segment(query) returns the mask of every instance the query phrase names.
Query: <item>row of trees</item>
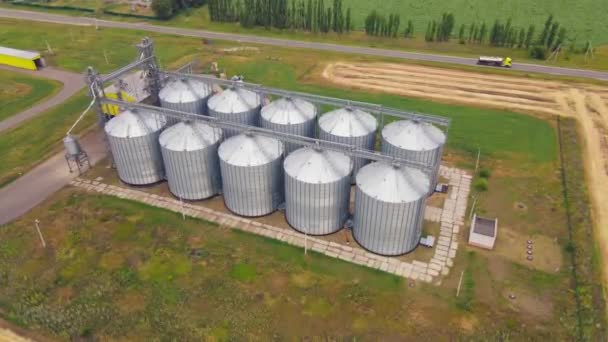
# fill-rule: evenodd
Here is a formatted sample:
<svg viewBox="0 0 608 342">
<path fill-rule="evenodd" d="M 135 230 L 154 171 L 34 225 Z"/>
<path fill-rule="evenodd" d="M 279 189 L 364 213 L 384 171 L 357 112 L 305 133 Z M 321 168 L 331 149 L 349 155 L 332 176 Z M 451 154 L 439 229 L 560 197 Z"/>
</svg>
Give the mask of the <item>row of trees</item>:
<svg viewBox="0 0 608 342">
<path fill-rule="evenodd" d="M 267 28 L 273 27 L 280 29 L 288 28 L 316 32 L 335 32 L 339 33 L 348 32 L 352 29 L 351 12 L 350 8 L 343 10 L 342 0 L 333 0 L 332 6 L 326 7 L 323 0 L 276 0 L 208 0 L 210 17 L 212 21 L 227 22 L 239 22 L 243 27 L 263 26 Z"/>
<path fill-rule="evenodd" d="M 398 37 L 401 21 L 399 14 L 390 14 L 388 18 L 374 10 L 365 18 L 365 31 L 367 35 L 389 37 Z M 413 22 L 408 19 L 407 25 L 403 33 L 404 37 L 413 37 L 414 29 Z"/>
<path fill-rule="evenodd" d="M 203 6 L 207 3 L 207 0 L 152 0 L 151 7 L 157 17 L 161 19 L 167 19 L 177 12 L 184 9 Z"/>
<path fill-rule="evenodd" d="M 478 44 L 488 44 L 498 47 L 519 48 L 530 49 L 531 56 L 542 59 L 546 51 L 554 51 L 559 48 L 565 43 L 567 36 L 567 32 L 565 28 L 550 15 L 546 21 L 540 35 L 536 36 L 536 28 L 533 24 L 526 28 L 513 26 L 510 18 L 504 23 L 497 19 L 492 26 L 488 26 L 485 22 L 468 25 L 462 24 L 458 31 L 458 39 L 461 44 L 473 43 Z M 435 41 L 441 42 L 450 40 L 455 23 L 454 16 L 450 13 L 444 13 L 440 21 L 438 22 L 434 20 L 428 23 L 425 40 L 430 42 Z"/>
<path fill-rule="evenodd" d="M 437 41 L 442 42 L 450 40 L 455 23 L 455 19 L 453 13 L 443 13 L 441 18 L 438 22 L 434 20 L 428 23 L 425 38 L 426 41 Z"/>
</svg>

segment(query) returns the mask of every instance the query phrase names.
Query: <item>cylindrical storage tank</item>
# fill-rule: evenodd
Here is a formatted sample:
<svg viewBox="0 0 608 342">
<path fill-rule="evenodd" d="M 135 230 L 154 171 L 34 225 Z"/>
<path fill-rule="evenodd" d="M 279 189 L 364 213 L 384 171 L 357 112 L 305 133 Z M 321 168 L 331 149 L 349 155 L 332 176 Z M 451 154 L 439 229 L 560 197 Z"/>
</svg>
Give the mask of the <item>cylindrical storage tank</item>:
<svg viewBox="0 0 608 342">
<path fill-rule="evenodd" d="M 244 133 L 232 137 L 224 141 L 220 146 L 218 150 L 222 180 L 224 201 L 227 208 L 238 215 L 251 217 L 267 215 L 275 211 L 284 200 L 283 192 L 284 190 L 282 160 L 284 149 L 282 142 L 272 138 Z"/>
<path fill-rule="evenodd" d="M 438 173 L 443 150 L 446 140 L 446 135 L 437 127 L 429 123 L 419 122 L 408 120 L 399 120 L 391 123 L 385 126 L 382 131 L 382 152 L 389 155 L 422 163 L 432 169 L 429 175 L 431 182 L 429 191 L 433 192 L 437 182 Z"/>
<path fill-rule="evenodd" d="M 376 162 L 367 165 L 360 170 L 356 178 L 355 202 L 353 236 L 362 247 L 374 253 L 388 256 L 405 254 L 415 249 L 421 238 L 424 215 L 425 201 L 429 186 L 429 177 L 420 170 L 384 163 Z"/>
<path fill-rule="evenodd" d="M 106 123 L 105 130 L 119 178 L 125 183 L 135 185 L 142 185 L 155 183 L 164 179 L 164 171 L 161 153 L 158 139 L 161 131 L 167 122 L 163 116 L 153 113 L 142 112 L 133 110 L 126 110 L 121 113 Z"/>
<path fill-rule="evenodd" d="M 80 145 L 76 137 L 72 135 L 66 135 L 63 140 L 64 147 L 67 155 L 72 157 L 77 156 L 81 153 L 82 150 Z"/>
<path fill-rule="evenodd" d="M 195 200 L 204 199 L 218 194 L 221 189 L 221 179 L 217 151 L 222 135 L 221 129 L 212 127 L 204 122 L 196 121 L 184 121 L 176 124 L 164 130 L 160 135 L 159 139 L 169 190 L 178 198 L 189 200 Z"/>
<path fill-rule="evenodd" d="M 212 94 L 212 87 L 209 85 L 201 81 L 190 79 L 180 79 L 172 79 L 163 87 L 159 93 L 160 102 L 162 107 L 195 114 L 206 115 L 207 113 L 207 100 Z"/>
<path fill-rule="evenodd" d="M 284 133 L 288 133 L 300 136 L 309 137 L 314 137 L 315 133 L 315 122 L 317 110 L 314 104 L 304 100 L 296 98 L 287 97 L 276 100 L 265 106 L 261 110 L 261 127 Z M 285 143 L 286 155 L 300 147 L 299 145 L 291 143 Z"/>
<path fill-rule="evenodd" d="M 222 91 L 222 92 L 212 96 L 208 101 L 208 116 L 216 117 L 224 121 L 234 122 L 251 126 L 258 126 L 261 104 L 261 97 L 254 92 L 237 87 L 233 87 Z M 225 139 L 240 133 L 236 130 L 230 129 L 224 129 Z"/>
<path fill-rule="evenodd" d="M 319 119 L 319 138 L 325 140 L 352 145 L 370 150 L 374 150 L 376 130 L 378 126 L 377 119 L 372 115 L 359 109 L 341 108 L 322 115 Z M 353 161 L 353 174 L 351 182 L 354 183 L 356 174 L 360 168 L 370 161 L 362 158 L 355 158 Z"/>
<path fill-rule="evenodd" d="M 293 228 L 303 233 L 314 235 L 324 235 L 333 233 L 341 229 L 348 217 L 349 211 L 350 186 L 352 167 L 351 159 L 342 153 L 331 151 L 326 151 L 316 148 L 306 147 L 296 150 L 287 157 L 284 162 L 285 178 L 285 191 L 286 219 Z"/>
</svg>

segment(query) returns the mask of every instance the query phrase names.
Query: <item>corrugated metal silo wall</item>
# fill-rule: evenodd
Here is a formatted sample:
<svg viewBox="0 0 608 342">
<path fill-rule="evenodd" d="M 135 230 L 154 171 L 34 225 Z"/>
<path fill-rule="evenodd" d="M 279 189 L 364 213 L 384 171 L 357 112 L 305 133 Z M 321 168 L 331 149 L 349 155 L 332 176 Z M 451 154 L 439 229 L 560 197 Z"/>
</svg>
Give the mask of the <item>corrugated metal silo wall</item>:
<svg viewBox="0 0 608 342">
<path fill-rule="evenodd" d="M 307 137 L 314 137 L 316 124 L 314 119 L 298 124 L 294 124 L 286 125 L 273 123 L 261 117 L 261 127 L 273 130 L 274 131 L 293 134 L 295 135 Z M 285 155 L 290 153 L 297 149 L 303 147 L 297 144 L 285 142 Z"/>
<path fill-rule="evenodd" d="M 382 147 L 381 149 L 384 154 L 400 158 L 417 161 L 431 167 L 432 171 L 426 173 L 429 175 L 431 188 L 432 193 L 437 183 L 438 174 L 443 150 L 443 145 L 441 145 L 436 149 L 425 151 L 415 151 L 405 150 L 394 145 L 382 138 Z"/>
<path fill-rule="evenodd" d="M 219 193 L 221 189 L 221 181 L 219 165 L 219 159 L 217 153 L 218 143 L 202 149 L 193 151 L 176 151 L 165 148 L 161 146 L 162 155 L 165 167 L 167 179 L 170 191 L 177 197 L 188 200 L 196 200 L 208 198 Z"/>
<path fill-rule="evenodd" d="M 355 197 L 355 202 L 353 236 L 361 246 L 374 253 L 388 256 L 405 254 L 416 248 L 421 238 L 425 204 L 424 198 L 408 203 L 389 203 L 378 200 L 365 194 L 357 186 Z"/>
<path fill-rule="evenodd" d="M 224 113 L 215 111 L 209 108 L 208 111 L 208 115 L 213 117 L 217 117 L 223 121 L 233 122 L 251 126 L 259 126 L 260 116 L 260 111 L 261 107 L 259 106 L 249 111 L 238 113 Z M 224 139 L 227 139 L 231 137 L 240 133 L 238 130 L 228 129 L 223 129 Z"/>
<path fill-rule="evenodd" d="M 207 115 L 208 110 L 207 107 L 207 101 L 210 96 L 190 102 L 176 103 L 160 100 L 161 107 L 179 111 L 203 115 Z M 178 120 L 173 118 L 168 117 L 167 119 L 168 125 L 176 124 Z"/>
<path fill-rule="evenodd" d="M 316 184 L 299 181 L 288 174 L 285 174 L 285 184 L 286 218 L 290 225 L 298 231 L 312 235 L 325 235 L 333 233 L 341 229 L 348 217 L 350 190 L 350 177 L 345 177 L 335 182 L 323 184 Z"/>
<path fill-rule="evenodd" d="M 246 167 L 231 165 L 220 158 L 220 165 L 223 189 L 224 200 L 227 207 L 233 212 L 239 215 L 251 217 L 267 215 L 276 210 L 280 204 L 284 202 L 284 192 L 282 158 L 278 158 L 269 163 L 263 165 Z"/>
<path fill-rule="evenodd" d="M 144 136 L 129 138 L 120 138 L 107 135 L 111 150 L 113 159 L 120 179 L 127 184 L 138 185 L 152 184 L 160 181 L 164 179 L 164 170 L 158 138 L 161 130 Z"/>
<path fill-rule="evenodd" d="M 371 132 L 367 135 L 358 137 L 343 137 L 334 135 L 327 132 L 322 129 L 319 129 L 319 139 L 330 141 L 347 144 L 371 150 L 374 150 L 376 132 Z M 359 169 L 368 164 L 370 160 L 362 158 L 353 158 L 353 168 L 351 180 L 351 183 L 355 183 L 355 178 L 357 173 Z"/>
</svg>

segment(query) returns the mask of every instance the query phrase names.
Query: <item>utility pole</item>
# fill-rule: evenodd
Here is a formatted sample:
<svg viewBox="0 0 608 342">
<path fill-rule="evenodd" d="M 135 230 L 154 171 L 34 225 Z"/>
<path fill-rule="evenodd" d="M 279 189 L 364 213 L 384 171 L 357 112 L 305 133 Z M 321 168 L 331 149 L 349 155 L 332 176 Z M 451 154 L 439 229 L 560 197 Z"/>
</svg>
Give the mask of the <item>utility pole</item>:
<svg viewBox="0 0 608 342">
<path fill-rule="evenodd" d="M 589 56 L 592 60 L 594 58 L 594 54 L 592 45 L 591 41 L 588 41 L 587 48 L 585 54 L 585 62 L 587 62 L 589 58 Z"/>
<path fill-rule="evenodd" d="M 35 219 L 35 226 L 40 239 L 41 243 L 44 249 L 45 247 L 46 249 L 46 243 L 41 232 L 39 225 L 40 221 L 37 219 Z"/>
<path fill-rule="evenodd" d="M 476 175 L 478 171 L 480 159 L 480 147 L 478 147 L 478 151 L 476 161 L 475 171 L 474 174 Z"/>
</svg>

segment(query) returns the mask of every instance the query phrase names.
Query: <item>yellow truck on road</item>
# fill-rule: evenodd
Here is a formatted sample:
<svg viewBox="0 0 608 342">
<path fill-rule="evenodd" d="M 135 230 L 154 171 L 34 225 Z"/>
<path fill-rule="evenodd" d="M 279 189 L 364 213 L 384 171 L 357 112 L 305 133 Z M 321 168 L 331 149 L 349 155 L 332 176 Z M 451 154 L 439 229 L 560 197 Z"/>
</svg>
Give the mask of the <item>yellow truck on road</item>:
<svg viewBox="0 0 608 342">
<path fill-rule="evenodd" d="M 509 57 L 500 57 L 484 56 L 480 56 L 477 63 L 479 65 L 485 65 L 510 68 L 512 67 L 512 59 Z"/>
</svg>

